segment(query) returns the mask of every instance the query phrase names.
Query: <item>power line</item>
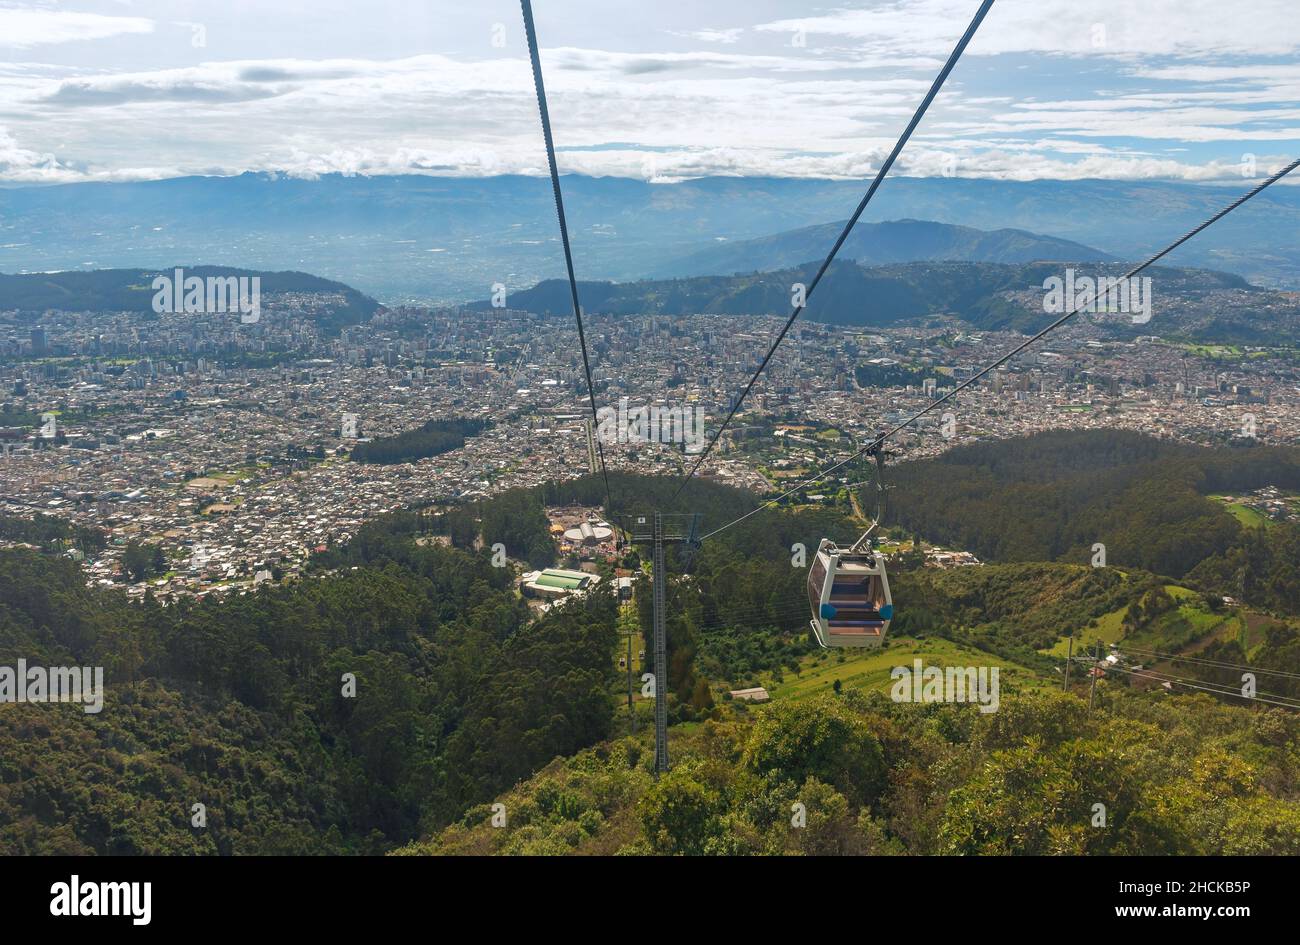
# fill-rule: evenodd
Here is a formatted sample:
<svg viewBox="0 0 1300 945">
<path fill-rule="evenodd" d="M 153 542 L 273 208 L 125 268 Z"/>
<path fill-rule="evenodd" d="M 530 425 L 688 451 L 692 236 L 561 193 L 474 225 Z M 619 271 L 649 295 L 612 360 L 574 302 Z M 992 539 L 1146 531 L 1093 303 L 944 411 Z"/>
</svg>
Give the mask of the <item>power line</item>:
<svg viewBox="0 0 1300 945">
<path fill-rule="evenodd" d="M 674 501 L 707 458 L 741 406 L 783 339 L 807 303 L 868 204 L 923 117 L 993 4 L 994 0 L 984 0 L 967 29 L 959 41 L 891 152 L 881 166 L 877 174 L 804 293 L 802 305 L 796 305 L 756 371 L 732 405 L 729 414 L 685 477 L 672 497 Z"/>
<path fill-rule="evenodd" d="M 550 174 L 570 289 L 573 309 L 576 321 L 589 397 L 594 435 L 599 422 L 577 283 L 574 269 L 565 213 L 541 67 L 540 58 L 530 0 L 520 0 L 545 143 Z M 605 487 L 608 513 L 613 514 L 611 491 L 601 440 L 597 434 L 595 438 Z"/>
<path fill-rule="evenodd" d="M 1095 300 L 1090 298 L 1070 310 L 1055 321 L 917 413 L 877 436 L 870 444 L 831 466 L 802 481 L 787 491 L 702 537 L 703 541 L 777 503 L 809 485 L 818 482 L 836 470 L 877 448 L 886 440 L 930 413 L 1023 351 L 1072 318 L 1087 305 L 1106 300 L 1111 291 L 1135 276 L 1300 166 L 1300 159 L 1297 159 L 1137 266 L 1114 282 L 1108 281 L 1104 292 Z"/>
<path fill-rule="evenodd" d="M 1186 677 L 1144 668 L 1139 669 L 1108 664 L 1100 666 L 1105 671 L 1114 670 L 1138 677 L 1190 686 L 1238 698 L 1249 699 L 1256 697 L 1244 695 L 1239 688 L 1231 685 L 1204 680 L 1194 677 Z M 1295 698 L 1287 695 L 1268 692 L 1260 692 L 1256 695 L 1281 700 L 1289 700 L 1284 703 L 1290 705 Z M 1300 701 L 1292 707 L 1300 708 Z"/>
<path fill-rule="evenodd" d="M 1116 666 L 1108 666 L 1103 668 L 1107 672 L 1116 671 L 1139 678 L 1153 679 L 1157 681 L 1165 681 L 1214 694 L 1228 696 L 1249 701 L 1256 701 L 1293 709 L 1300 709 L 1300 704 L 1286 701 L 1287 697 L 1271 693 L 1257 693 L 1253 696 L 1245 696 L 1238 690 L 1215 688 L 1199 680 L 1193 681 L 1180 677 L 1163 675 L 1147 670 L 1133 670 Z"/>
<path fill-rule="evenodd" d="M 1300 673 L 1295 673 L 1247 665 L 1237 664 L 1194 657 L 1163 653 L 1136 647 L 1124 646 L 1125 650 L 1146 658 L 1179 662 L 1186 662 L 1205 665 L 1217 668 L 1230 669 L 1273 676 L 1300 679 Z"/>
</svg>

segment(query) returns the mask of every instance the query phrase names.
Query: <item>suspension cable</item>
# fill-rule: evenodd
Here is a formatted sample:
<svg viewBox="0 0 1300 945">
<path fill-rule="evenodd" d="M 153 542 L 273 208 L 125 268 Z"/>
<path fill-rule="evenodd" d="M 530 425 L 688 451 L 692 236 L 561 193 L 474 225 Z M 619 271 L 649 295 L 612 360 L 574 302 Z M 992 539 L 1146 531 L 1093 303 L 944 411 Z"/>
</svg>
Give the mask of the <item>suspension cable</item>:
<svg viewBox="0 0 1300 945">
<path fill-rule="evenodd" d="M 928 109 L 993 4 L 994 0 L 984 0 L 974 17 L 891 152 L 883 163 L 868 189 L 803 294 L 802 304 L 797 304 L 753 375 L 740 394 L 734 401 L 726 418 L 697 460 L 686 474 L 672 498 L 677 498 L 706 459 L 736 414 L 791 327 L 802 311 L 860 217 Z"/>
<path fill-rule="evenodd" d="M 606 466 L 602 442 L 597 432 L 599 421 L 577 283 L 575 274 L 544 85 L 538 45 L 530 0 L 521 0 L 521 6 L 546 149 L 551 181 L 557 213 L 574 314 L 576 321 L 592 417 L 592 434 L 596 442 L 605 489 L 607 514 L 613 515 L 613 508 L 609 477 Z"/>
<path fill-rule="evenodd" d="M 1119 644 L 1124 651 L 1135 654 L 1140 657 L 1158 662 L 1182 662 L 1203 665 L 1218 669 L 1227 669 L 1279 677 L 1300 679 L 1300 673 L 1269 669 L 1261 667 L 1220 661 L 1196 657 L 1165 653 Z"/>
<path fill-rule="evenodd" d="M 1300 703 L 1288 701 L 1288 697 L 1270 693 L 1258 693 L 1253 696 L 1246 696 L 1229 688 L 1217 688 L 1212 684 L 1206 684 L 1203 680 L 1186 678 L 1156 673 L 1148 670 L 1136 670 L 1115 666 L 1103 667 L 1103 672 L 1117 671 L 1137 679 L 1144 679 L 1152 682 L 1163 683 L 1167 682 L 1172 686 L 1183 686 L 1213 694 L 1270 704 L 1293 709 L 1300 709 Z"/>
<path fill-rule="evenodd" d="M 1079 312 L 1093 303 L 1106 300 L 1111 291 L 1135 276 L 1300 166 L 1300 159 L 1297 159 L 1195 227 L 1115 281 L 1108 280 L 1105 290 L 1099 298 L 1089 297 L 1043 329 L 920 411 L 877 436 L 868 445 L 833 465 L 821 470 L 774 498 L 765 502 L 749 512 L 704 535 L 700 540 L 705 540 L 778 503 L 803 488 L 820 481 L 838 469 L 878 447 L 885 441 L 930 413 L 1071 319 Z"/>
</svg>

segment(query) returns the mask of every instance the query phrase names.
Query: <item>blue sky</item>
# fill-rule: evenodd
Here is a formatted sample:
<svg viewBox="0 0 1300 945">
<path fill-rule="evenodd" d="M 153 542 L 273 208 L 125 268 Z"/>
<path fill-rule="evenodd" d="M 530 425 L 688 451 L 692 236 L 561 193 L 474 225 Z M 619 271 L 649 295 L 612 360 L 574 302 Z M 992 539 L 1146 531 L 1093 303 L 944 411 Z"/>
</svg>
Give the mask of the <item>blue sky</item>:
<svg viewBox="0 0 1300 945">
<path fill-rule="evenodd" d="M 0 1 L 0 182 L 45 183 L 267 171 L 304 176 L 332 173 L 540 174 L 544 163 L 518 4 L 504 0 L 376 0 L 164 2 L 113 0 L 65 3 Z M 535 11 L 563 170 L 668 181 L 709 174 L 864 178 L 878 166 L 978 4 L 970 0 L 886 0 L 828 4 L 771 0 L 656 1 L 536 0 Z M 1231 180 L 1263 175 L 1300 149 L 1300 23 L 1292 0 L 1090 0 L 999 0 L 897 167 L 897 173 L 1010 179 L 1079 178 Z"/>
</svg>

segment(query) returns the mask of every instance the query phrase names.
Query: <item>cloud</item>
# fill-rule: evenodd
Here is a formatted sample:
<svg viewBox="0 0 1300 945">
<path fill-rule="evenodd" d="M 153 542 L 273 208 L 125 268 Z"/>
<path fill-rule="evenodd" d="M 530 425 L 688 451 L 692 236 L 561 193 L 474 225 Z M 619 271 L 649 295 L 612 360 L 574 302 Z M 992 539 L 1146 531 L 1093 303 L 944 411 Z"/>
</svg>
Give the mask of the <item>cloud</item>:
<svg viewBox="0 0 1300 945">
<path fill-rule="evenodd" d="M 517 46 L 493 53 L 411 55 L 399 59 L 255 57 L 157 69 L 18 64 L 0 69 L 1 179 L 15 181 L 93 180 L 261 171 L 309 177 L 330 174 L 544 174 L 545 166 L 529 63 Z M 971 0 L 890 1 L 869 9 L 763 24 L 762 30 L 695 30 L 692 38 L 711 47 L 671 53 L 647 48 L 633 31 L 630 48 L 546 47 L 542 52 L 555 137 L 565 171 L 671 180 L 712 175 L 809 176 L 860 179 L 870 175 L 891 147 L 970 12 Z M 1241 153 L 1271 154 L 1300 133 L 1300 67 L 1214 56 L 1201 63 L 1168 56 L 1138 60 L 1119 56 L 1134 21 L 1107 21 L 1107 40 L 1123 40 L 1084 63 L 1072 40 L 1016 38 L 1029 9 L 1042 33 L 1071 32 L 1088 18 L 1048 23 L 1062 0 L 996 7 L 978 38 L 1009 30 L 992 50 L 1010 49 L 1003 59 L 962 61 L 904 153 L 897 173 L 932 176 L 957 171 L 961 176 L 1212 180 L 1237 178 Z M 1191 0 L 1205 22 L 1155 46 L 1180 49 L 1224 17 Z M 772 34 L 793 24 L 816 25 L 805 46 L 776 42 Z M 1288 44 L 1289 15 L 1249 32 L 1271 33 L 1274 45 Z M 1115 2 L 1098 0 L 1098 16 L 1118 15 Z M 902 17 L 909 25 L 892 35 L 885 28 Z"/>
<path fill-rule="evenodd" d="M 275 90 L 254 85 L 239 85 L 173 79 L 160 77 L 141 81 L 113 79 L 80 79 L 63 81 L 57 89 L 40 100 L 42 104 L 69 107 L 87 106 L 98 107 L 143 103 L 172 102 L 215 104 L 238 102 L 270 97 L 279 94 Z"/>
<path fill-rule="evenodd" d="M 309 83 L 325 83 L 354 79 L 364 81 L 371 78 L 415 73 L 430 62 L 425 56 L 385 63 L 351 60 L 306 61 L 296 60 L 204 63 L 194 67 L 143 72 L 91 75 L 65 79 L 47 86 L 34 100 L 37 104 L 70 107 L 95 107 L 170 102 L 218 104 L 252 101 L 286 95 Z M 446 61 L 437 56 L 435 66 L 442 66 Z"/>
<path fill-rule="evenodd" d="M 659 72 L 697 70 L 724 70 L 756 73 L 858 71 L 896 68 L 940 67 L 942 59 L 888 59 L 824 58 L 726 53 L 709 51 L 637 53 L 567 47 L 544 50 L 543 68 L 576 71 L 593 71 L 613 75 L 633 76 Z"/>
<path fill-rule="evenodd" d="M 1218 57 L 1229 55 L 1284 56 L 1300 51 L 1300 19 L 1291 0 L 1253 0 L 1246 11 L 1235 13 L 1220 0 L 1092 0 L 1084 5 L 1073 0 L 1036 0 L 1027 3 L 995 4 L 966 54 L 984 56 L 1012 53 L 1033 53 L 1105 59 L 1161 56 Z M 854 41 L 867 50 L 892 55 L 947 53 L 977 8 L 974 0 L 889 0 L 866 9 L 841 9 L 823 15 L 782 19 L 755 25 L 756 32 L 804 34 L 809 47 L 826 38 Z"/>
<path fill-rule="evenodd" d="M 677 32 L 675 31 L 671 34 L 704 42 L 726 44 L 736 44 L 744 32 L 744 27 L 723 29 L 703 29 L 695 31 Z"/>
<path fill-rule="evenodd" d="M 1193 182 L 1240 181 L 1244 178 L 1241 161 L 1214 161 L 1200 164 L 1142 155 L 1119 155 L 1100 150 L 1073 161 L 1059 158 L 1047 142 L 1028 147 L 973 149 L 921 145 L 903 153 L 892 174 L 911 177 L 949 176 L 1023 181 L 1043 179 L 1069 180 L 1108 179 L 1132 181 L 1155 180 L 1180 180 Z M 666 153 L 635 150 L 565 153 L 560 160 L 563 171 L 587 174 L 636 177 L 664 183 L 697 177 L 733 176 L 807 177 L 867 180 L 874 175 L 889 149 L 886 145 L 869 151 L 826 155 L 764 149 L 715 148 Z M 1260 178 L 1280 168 L 1290 160 L 1283 154 L 1256 157 L 1255 176 Z"/>
<path fill-rule="evenodd" d="M 18 182 L 37 183 L 53 182 L 67 179 L 64 175 L 75 173 L 69 169 L 60 166 L 54 155 L 21 148 L 8 132 L 0 127 L 0 178 Z"/>
<path fill-rule="evenodd" d="M 147 34 L 154 30 L 154 21 L 145 18 L 114 16 L 51 10 L 0 7 L 0 47 L 25 48 L 35 46 L 104 39 L 129 34 Z"/>
</svg>

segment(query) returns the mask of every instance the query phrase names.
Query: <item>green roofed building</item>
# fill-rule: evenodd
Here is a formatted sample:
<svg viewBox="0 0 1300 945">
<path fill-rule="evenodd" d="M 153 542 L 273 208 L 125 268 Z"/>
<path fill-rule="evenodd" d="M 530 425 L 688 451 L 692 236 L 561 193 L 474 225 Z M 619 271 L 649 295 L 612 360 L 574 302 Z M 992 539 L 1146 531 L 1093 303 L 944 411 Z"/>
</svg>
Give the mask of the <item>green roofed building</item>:
<svg viewBox="0 0 1300 945">
<path fill-rule="evenodd" d="M 526 596 L 552 598 L 584 593 L 601 581 L 598 576 L 583 572 L 561 569 L 546 569 L 523 574 L 519 590 Z"/>
</svg>

